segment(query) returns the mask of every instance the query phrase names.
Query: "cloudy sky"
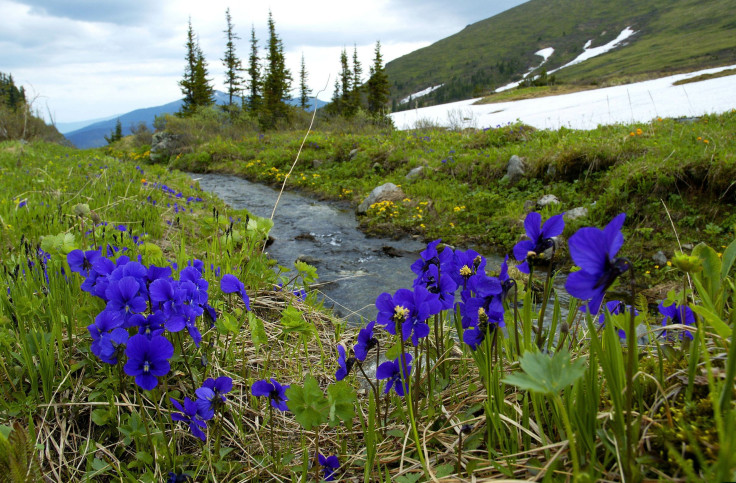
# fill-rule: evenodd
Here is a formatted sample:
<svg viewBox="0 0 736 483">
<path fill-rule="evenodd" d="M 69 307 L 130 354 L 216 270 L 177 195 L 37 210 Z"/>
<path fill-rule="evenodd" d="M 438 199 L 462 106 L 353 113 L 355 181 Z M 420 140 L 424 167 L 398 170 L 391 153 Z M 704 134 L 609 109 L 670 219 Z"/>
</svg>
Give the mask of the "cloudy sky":
<svg viewBox="0 0 736 483">
<path fill-rule="evenodd" d="M 222 58 L 224 50 L 225 11 L 229 6 L 236 33 L 241 37 L 236 46 L 239 58 L 247 60 L 251 25 L 255 28 L 260 47 L 266 44 L 268 10 L 272 10 L 277 32 L 283 42 L 289 68 L 297 81 L 302 53 L 305 59 L 310 86 L 315 93 L 328 86 L 318 97 L 328 101 L 338 68 L 340 51 L 346 46 L 351 56 L 354 44 L 366 73 L 372 60 L 375 43 L 379 39 L 386 62 L 453 34 L 466 26 L 522 3 L 527 0 L 369 0 L 364 2 L 327 0 L 289 0 L 228 2 L 223 0 L 197 1 L 193 0 L 0 0 L 0 72 L 11 73 L 17 83 L 25 86 L 35 105 L 48 118 L 49 112 L 57 122 L 65 123 L 111 116 L 139 108 L 165 104 L 182 96 L 177 83 L 183 75 L 187 22 L 189 17 L 198 36 L 216 89 L 224 90 Z"/>
</svg>

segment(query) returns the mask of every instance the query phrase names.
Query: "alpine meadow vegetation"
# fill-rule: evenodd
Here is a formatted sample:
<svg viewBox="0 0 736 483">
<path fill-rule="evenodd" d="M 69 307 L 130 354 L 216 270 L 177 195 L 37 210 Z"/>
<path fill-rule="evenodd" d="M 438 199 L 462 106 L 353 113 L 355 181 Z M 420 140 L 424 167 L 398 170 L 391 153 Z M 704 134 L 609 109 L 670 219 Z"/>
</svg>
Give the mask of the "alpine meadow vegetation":
<svg viewBox="0 0 736 483">
<path fill-rule="evenodd" d="M 576 481 L 736 481 L 736 345 L 732 344 L 736 315 L 736 140 L 736 111 L 694 119 L 657 119 L 642 124 L 605 126 L 589 131 L 541 131 L 519 123 L 480 129 L 448 130 L 425 124 L 408 131 L 395 130 L 386 114 L 389 87 L 378 42 L 367 82 L 355 49 L 351 66 L 344 48 L 333 106 L 311 114 L 306 112 L 305 65 L 300 71 L 301 108 L 285 103 L 292 81 L 271 14 L 265 58 L 261 60 L 253 28 L 245 80 L 231 40 L 236 38 L 228 9 L 224 65 L 230 91 L 227 107 L 214 107 L 205 60 L 189 21 L 181 115 L 160 117 L 155 124 L 181 142 L 152 161 L 150 136 L 122 136 L 103 148 L 83 151 L 24 137 L 0 138 L 0 391 L 0 479 L 12 481 L 340 481 L 387 482 L 509 480 Z M 229 207 L 181 171 L 229 173 L 354 208 L 384 182 L 399 185 L 406 197 L 375 202 L 358 214 L 362 229 L 373 235 L 416 237 L 426 245 L 403 270 L 414 275 L 411 286 L 375 292 L 375 318 L 349 323 L 324 306 L 317 268 L 300 260 L 287 268 L 264 254 L 275 220 Z M 11 79 L 0 75 L 4 108 L 29 113 Z M 512 154 L 522 158 L 526 175 L 517 181 L 503 176 Z M 482 253 L 505 256 L 498 265 Z"/>
</svg>

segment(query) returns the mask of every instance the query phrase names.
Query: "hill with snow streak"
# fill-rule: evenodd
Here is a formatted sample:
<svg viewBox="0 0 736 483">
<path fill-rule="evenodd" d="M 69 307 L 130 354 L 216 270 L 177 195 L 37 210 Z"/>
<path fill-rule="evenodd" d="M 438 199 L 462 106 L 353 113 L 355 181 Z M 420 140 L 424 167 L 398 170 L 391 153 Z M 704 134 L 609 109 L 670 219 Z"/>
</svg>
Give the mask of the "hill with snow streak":
<svg viewBox="0 0 736 483">
<path fill-rule="evenodd" d="M 600 125 L 645 122 L 661 117 L 687 117 L 726 112 L 736 108 L 736 75 L 732 75 L 679 85 L 673 85 L 677 81 L 693 78 L 703 74 L 715 73 L 730 69 L 736 69 L 736 65 L 709 69 L 641 82 L 568 94 L 516 101 L 485 104 L 477 104 L 480 98 L 394 113 L 390 115 L 398 129 L 412 129 L 420 122 L 428 122 L 442 126 L 482 128 L 494 127 L 520 121 L 540 129 L 557 129 L 564 127 L 575 129 L 593 129 Z M 458 120 L 462 122 L 463 126 L 457 126 Z"/>
</svg>

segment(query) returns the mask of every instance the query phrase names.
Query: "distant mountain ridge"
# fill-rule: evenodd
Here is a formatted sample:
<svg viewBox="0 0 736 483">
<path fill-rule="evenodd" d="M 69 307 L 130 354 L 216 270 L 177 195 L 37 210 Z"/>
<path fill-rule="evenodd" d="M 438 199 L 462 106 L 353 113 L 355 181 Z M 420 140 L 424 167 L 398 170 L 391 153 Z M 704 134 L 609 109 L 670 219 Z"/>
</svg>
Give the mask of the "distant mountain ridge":
<svg viewBox="0 0 736 483">
<path fill-rule="evenodd" d="M 109 136 L 115 128 L 118 119 L 120 120 L 123 135 L 130 135 L 132 127 L 137 127 L 142 121 L 153 131 L 153 123 L 156 117 L 165 114 L 173 114 L 179 111 L 183 103 L 182 99 L 162 105 L 153 107 L 137 109 L 102 121 L 94 122 L 81 128 L 65 134 L 66 138 L 78 148 L 83 149 L 101 147 L 107 144 L 104 136 Z M 228 94 L 215 90 L 215 102 L 220 106 L 228 103 Z M 327 103 L 315 98 L 310 98 L 310 107 L 316 99 L 318 109 Z M 299 99 L 293 99 L 289 102 L 293 105 L 298 105 Z M 235 102 L 239 104 L 241 100 L 237 96 Z"/>
<path fill-rule="evenodd" d="M 555 72 L 556 81 L 567 83 L 590 84 L 615 84 L 736 63 L 736 18 L 733 14 L 733 0 L 650 0 L 635 2 L 620 0 L 531 0 L 492 17 L 469 25 L 458 33 L 387 63 L 386 69 L 391 85 L 391 96 L 395 109 L 399 108 L 401 100 L 434 86 L 442 86 L 412 101 L 410 108 L 439 104 L 486 95 L 494 89 L 518 80 L 533 67 L 539 66 L 541 59 L 535 52 L 552 47 L 554 51 L 542 68 L 547 71 L 563 66 L 581 54 L 586 46 L 594 48 L 612 41 L 628 26 L 636 33 L 611 51 Z M 542 73 L 541 67 L 531 75 Z"/>
</svg>

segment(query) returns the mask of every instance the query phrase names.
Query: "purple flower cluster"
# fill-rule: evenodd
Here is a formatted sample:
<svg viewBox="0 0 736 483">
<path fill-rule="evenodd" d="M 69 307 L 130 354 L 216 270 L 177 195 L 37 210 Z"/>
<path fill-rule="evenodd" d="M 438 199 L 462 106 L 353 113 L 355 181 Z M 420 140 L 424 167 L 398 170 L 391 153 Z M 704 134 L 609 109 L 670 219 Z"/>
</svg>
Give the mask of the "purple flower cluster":
<svg viewBox="0 0 736 483">
<path fill-rule="evenodd" d="M 92 338 L 91 351 L 105 363 L 116 364 L 123 354 L 128 358 L 124 368 L 127 375 L 134 376 L 138 385 L 145 390 L 150 390 L 157 386 L 158 378 L 167 375 L 170 369 L 168 360 L 173 356 L 173 346 L 163 333 L 186 330 L 197 347 L 202 337 L 197 324 L 198 318 L 206 311 L 211 319 L 216 319 L 216 311 L 209 305 L 208 298 L 209 283 L 203 278 L 204 264 L 196 259 L 180 271 L 178 279 L 174 278 L 171 267 L 147 266 L 124 255 L 119 256 L 114 260 L 104 255 L 101 250 L 74 250 L 68 254 L 67 259 L 70 269 L 84 277 L 81 289 L 103 300 L 106 304 L 104 309 L 87 328 Z"/>
</svg>

